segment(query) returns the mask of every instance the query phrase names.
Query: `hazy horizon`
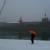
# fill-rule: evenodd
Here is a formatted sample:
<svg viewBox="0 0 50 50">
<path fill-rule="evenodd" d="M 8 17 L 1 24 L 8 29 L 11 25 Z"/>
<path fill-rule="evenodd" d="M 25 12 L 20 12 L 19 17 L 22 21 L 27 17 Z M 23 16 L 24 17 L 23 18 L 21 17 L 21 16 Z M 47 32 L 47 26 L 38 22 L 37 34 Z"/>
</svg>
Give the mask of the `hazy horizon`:
<svg viewBox="0 0 50 50">
<path fill-rule="evenodd" d="M 31 21 L 29 22 L 34 21 L 42 21 L 40 20 L 44 17 L 45 11 L 47 15 L 47 18 L 48 16 L 50 20 L 50 0 L 6 0 L 6 3 L 1 15 L 0 16 L 0 21 L 8 22 L 12 22 L 15 23 L 19 20 L 20 16 L 21 16 L 24 22 L 26 22 Z M 0 0 L 0 9 L 1 7 L 4 0 Z M 17 21 L 17 17 L 19 17 L 18 19 Z"/>
</svg>

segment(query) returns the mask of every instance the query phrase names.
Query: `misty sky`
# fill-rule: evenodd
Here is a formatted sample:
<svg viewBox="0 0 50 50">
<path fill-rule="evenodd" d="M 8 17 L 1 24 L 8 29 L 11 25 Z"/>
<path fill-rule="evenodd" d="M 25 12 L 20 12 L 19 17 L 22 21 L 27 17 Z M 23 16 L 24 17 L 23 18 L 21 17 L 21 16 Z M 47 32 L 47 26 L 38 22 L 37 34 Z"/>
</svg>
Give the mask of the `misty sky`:
<svg viewBox="0 0 50 50">
<path fill-rule="evenodd" d="M 2 14 L 0 16 L 0 21 L 3 20 L 1 21 L 12 22 L 16 22 L 20 19 L 17 19 L 21 17 L 19 16 L 22 16 L 23 21 L 41 21 L 42 17 L 43 16 L 44 18 L 44 13 L 46 12 L 48 17 L 50 18 L 50 0 L 6 0 L 6 4 L 3 11 L 2 10 Z M 0 9 L 1 7 L 2 2 L 3 4 L 3 0 L 2 1 L 0 0 Z M 42 14 L 43 14 L 43 15 L 42 15 Z"/>
</svg>

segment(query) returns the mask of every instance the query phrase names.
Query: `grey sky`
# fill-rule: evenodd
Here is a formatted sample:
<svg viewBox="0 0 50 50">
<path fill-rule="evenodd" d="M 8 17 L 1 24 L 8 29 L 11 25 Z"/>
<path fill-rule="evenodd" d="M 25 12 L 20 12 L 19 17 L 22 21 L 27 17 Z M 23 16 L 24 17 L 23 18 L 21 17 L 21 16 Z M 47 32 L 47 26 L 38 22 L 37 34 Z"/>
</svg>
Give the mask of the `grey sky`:
<svg viewBox="0 0 50 50">
<path fill-rule="evenodd" d="M 23 21 L 40 21 L 42 17 L 42 13 L 45 13 L 46 12 L 48 17 L 50 18 L 50 0 L 6 0 L 6 4 L 2 13 L 2 15 L 1 15 L 2 17 L 0 17 L 0 18 L 2 18 L 2 20 L 7 22 L 17 22 L 17 15 L 18 17 L 22 16 Z M 0 7 L 2 6 L 0 5 Z M 0 3 L 1 4 L 1 2 Z M 1 1 L 1 0 L 0 0 Z M 2 1 L 3 1 L 3 0 Z"/>
</svg>

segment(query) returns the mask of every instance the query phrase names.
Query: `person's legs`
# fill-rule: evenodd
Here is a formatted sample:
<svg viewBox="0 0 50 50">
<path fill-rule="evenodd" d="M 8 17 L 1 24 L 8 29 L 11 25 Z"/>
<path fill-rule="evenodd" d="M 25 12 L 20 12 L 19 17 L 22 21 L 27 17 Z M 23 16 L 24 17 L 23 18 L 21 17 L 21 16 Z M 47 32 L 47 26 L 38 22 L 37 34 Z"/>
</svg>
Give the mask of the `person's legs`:
<svg viewBox="0 0 50 50">
<path fill-rule="evenodd" d="M 31 39 L 31 42 L 33 45 L 34 41 L 33 36 Z"/>
<path fill-rule="evenodd" d="M 32 45 L 33 43 L 33 38 L 32 40 Z"/>
</svg>

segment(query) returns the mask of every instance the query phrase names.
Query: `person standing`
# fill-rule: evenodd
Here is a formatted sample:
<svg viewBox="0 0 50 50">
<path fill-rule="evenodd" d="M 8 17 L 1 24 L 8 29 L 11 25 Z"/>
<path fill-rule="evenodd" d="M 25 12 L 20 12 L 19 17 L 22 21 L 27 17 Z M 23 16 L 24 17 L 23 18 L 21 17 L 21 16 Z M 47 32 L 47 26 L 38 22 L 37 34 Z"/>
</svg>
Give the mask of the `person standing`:
<svg viewBox="0 0 50 50">
<path fill-rule="evenodd" d="M 37 33 L 34 31 L 30 31 L 31 35 L 31 43 L 34 44 L 34 38 L 36 37 Z"/>
</svg>

